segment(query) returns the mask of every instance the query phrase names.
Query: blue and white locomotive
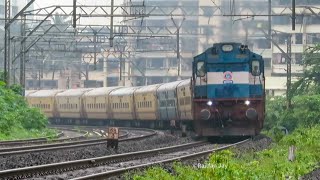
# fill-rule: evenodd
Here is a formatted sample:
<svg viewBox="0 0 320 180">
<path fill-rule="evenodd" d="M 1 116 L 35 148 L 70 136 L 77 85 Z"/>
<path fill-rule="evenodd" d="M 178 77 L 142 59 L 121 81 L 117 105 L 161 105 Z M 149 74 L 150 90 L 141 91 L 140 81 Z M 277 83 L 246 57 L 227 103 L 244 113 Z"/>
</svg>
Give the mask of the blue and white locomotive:
<svg viewBox="0 0 320 180">
<path fill-rule="evenodd" d="M 192 82 L 193 92 L 193 114 L 194 126 L 196 133 L 200 136 L 252 136 L 258 134 L 262 129 L 264 120 L 265 104 L 265 91 L 264 62 L 261 56 L 249 50 L 247 45 L 243 45 L 239 43 L 217 43 L 204 52 L 194 57 Z"/>
</svg>

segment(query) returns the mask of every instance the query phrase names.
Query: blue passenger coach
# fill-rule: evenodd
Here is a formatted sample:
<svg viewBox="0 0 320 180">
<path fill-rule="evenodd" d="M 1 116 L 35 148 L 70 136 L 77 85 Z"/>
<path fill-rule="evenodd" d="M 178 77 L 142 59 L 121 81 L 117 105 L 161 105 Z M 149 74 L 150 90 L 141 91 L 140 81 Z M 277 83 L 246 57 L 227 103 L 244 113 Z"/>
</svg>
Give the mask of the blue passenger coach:
<svg viewBox="0 0 320 180">
<path fill-rule="evenodd" d="M 199 136 L 250 136 L 258 134 L 261 130 L 263 126 L 265 106 L 265 94 L 264 85 L 265 81 L 264 74 L 264 62 L 261 56 L 249 50 L 248 46 L 237 43 L 217 43 L 204 52 L 194 57 L 193 66 L 193 75 L 192 79 L 193 95 L 193 112 L 195 129 Z"/>
</svg>

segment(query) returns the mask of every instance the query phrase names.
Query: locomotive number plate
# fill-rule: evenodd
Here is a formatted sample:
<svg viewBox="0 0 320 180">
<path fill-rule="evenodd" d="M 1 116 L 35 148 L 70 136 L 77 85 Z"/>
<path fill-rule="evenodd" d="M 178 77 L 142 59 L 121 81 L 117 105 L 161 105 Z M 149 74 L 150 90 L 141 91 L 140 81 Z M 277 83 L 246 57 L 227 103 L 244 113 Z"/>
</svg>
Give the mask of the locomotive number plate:
<svg viewBox="0 0 320 180">
<path fill-rule="evenodd" d="M 224 79 L 223 84 L 233 84 L 233 81 L 231 80 L 225 80 Z"/>
</svg>

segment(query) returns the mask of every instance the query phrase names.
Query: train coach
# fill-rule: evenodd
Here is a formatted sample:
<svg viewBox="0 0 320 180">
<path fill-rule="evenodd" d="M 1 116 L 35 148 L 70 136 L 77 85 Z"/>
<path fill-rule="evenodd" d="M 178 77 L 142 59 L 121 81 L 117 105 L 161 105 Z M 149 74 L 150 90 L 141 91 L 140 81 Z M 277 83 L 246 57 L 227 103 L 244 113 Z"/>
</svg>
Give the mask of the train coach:
<svg viewBox="0 0 320 180">
<path fill-rule="evenodd" d="M 52 118 L 57 117 L 59 116 L 56 106 L 55 102 L 55 98 L 56 94 L 61 92 L 64 90 L 40 90 L 38 91 L 30 91 L 25 93 L 25 95 L 27 99 L 28 104 L 32 107 L 36 107 L 40 109 L 48 118 Z"/>
<path fill-rule="evenodd" d="M 192 78 L 184 80 L 167 83 L 136 87 L 109 87 L 90 89 L 48 90 L 31 91 L 25 96 L 30 106 L 41 108 L 50 119 L 51 123 L 66 124 L 93 124 L 117 126 L 123 126 L 157 128 L 167 128 L 170 124 L 170 120 L 176 120 L 178 127 L 180 123 L 192 124 L 194 131 L 200 136 L 253 136 L 259 133 L 263 126 L 265 106 L 264 80 L 264 64 L 261 56 L 249 50 L 247 46 L 236 43 L 217 43 L 199 55 L 194 57 L 192 72 Z"/>
<path fill-rule="evenodd" d="M 84 93 L 82 97 L 83 101 L 83 108 L 85 117 L 82 117 L 87 120 L 86 124 L 89 124 L 88 119 L 93 122 L 93 124 L 103 125 L 103 119 L 111 119 L 111 110 L 109 106 L 109 95 L 112 91 L 121 88 L 119 87 L 103 87 L 99 88 L 96 88 L 91 90 Z"/>
</svg>

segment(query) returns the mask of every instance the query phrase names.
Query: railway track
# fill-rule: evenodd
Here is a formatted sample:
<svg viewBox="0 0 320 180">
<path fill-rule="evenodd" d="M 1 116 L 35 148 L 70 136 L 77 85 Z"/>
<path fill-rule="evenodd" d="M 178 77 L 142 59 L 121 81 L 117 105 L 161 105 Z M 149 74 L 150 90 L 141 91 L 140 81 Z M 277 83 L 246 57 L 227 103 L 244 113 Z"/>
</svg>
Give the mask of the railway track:
<svg viewBox="0 0 320 180">
<path fill-rule="evenodd" d="M 58 143 L 47 144 L 31 146 L 17 147 L 8 148 L 4 148 L 0 149 L 0 156 L 8 156 L 34 152 L 51 151 L 56 150 L 72 148 L 90 146 L 96 145 L 103 144 L 107 142 L 107 139 L 102 138 L 104 139 L 99 138 L 101 139 L 81 140 L 72 142 Z M 121 133 L 119 141 L 120 142 L 124 141 L 137 140 L 155 135 L 157 133 L 154 131 L 148 130 L 144 130 L 149 132 L 151 132 L 150 133 L 143 136 L 137 136 L 133 137 L 125 138 L 128 137 L 129 133 L 126 129 L 122 135 Z"/>
<path fill-rule="evenodd" d="M 84 180 L 91 179 L 89 180 L 98 179 L 103 179 L 110 178 L 115 176 L 119 176 L 133 170 L 139 170 L 144 169 L 148 167 L 161 164 L 170 163 L 177 161 L 180 161 L 193 159 L 209 155 L 210 153 L 226 149 L 245 143 L 249 141 L 249 139 L 247 139 L 233 144 L 225 145 L 221 147 L 215 148 L 210 150 L 206 150 L 186 155 L 184 155 L 163 160 L 155 161 L 156 162 L 143 163 L 138 165 L 121 168 L 100 173 L 99 173 L 73 178 L 73 180 Z"/>
<path fill-rule="evenodd" d="M 0 177 L 4 177 L 6 179 L 14 178 L 15 179 L 21 179 L 37 177 L 43 177 L 52 174 L 63 174 L 61 173 L 82 169 L 95 168 L 103 166 L 107 166 L 114 165 L 118 163 L 123 163 L 138 160 L 155 157 L 156 156 L 172 156 L 167 154 L 193 149 L 196 152 L 194 153 L 186 155 L 183 153 L 175 157 L 159 161 L 155 161 L 151 163 L 144 163 L 123 168 L 115 167 L 113 166 L 112 169 L 105 172 L 76 178 L 77 179 L 92 179 L 99 178 L 103 179 L 117 175 L 120 175 L 131 170 L 139 169 L 154 165 L 161 163 L 165 163 L 180 160 L 188 159 L 197 157 L 207 155 L 215 151 L 224 149 L 246 142 L 247 140 L 241 142 L 221 147 L 208 150 L 202 150 L 201 152 L 197 152 L 199 150 L 197 148 L 208 145 L 208 142 L 203 141 L 190 143 L 168 147 L 142 151 L 100 157 L 80 160 L 51 164 L 36 166 L 0 171 Z"/>
<path fill-rule="evenodd" d="M 64 131 L 77 131 L 79 130 L 65 129 L 58 129 L 61 130 L 65 130 L 60 132 L 53 138 L 61 138 L 59 139 L 52 139 L 52 137 L 34 138 L 30 139 L 16 140 L 4 141 L 0 141 L 0 148 L 3 147 L 22 146 L 27 146 L 39 144 L 51 143 L 55 143 L 67 141 L 77 140 L 84 139 L 88 134 L 88 132 L 86 131 L 79 131 L 84 134 L 76 137 L 62 138 L 60 137 L 63 137 L 65 133 Z"/>
</svg>

